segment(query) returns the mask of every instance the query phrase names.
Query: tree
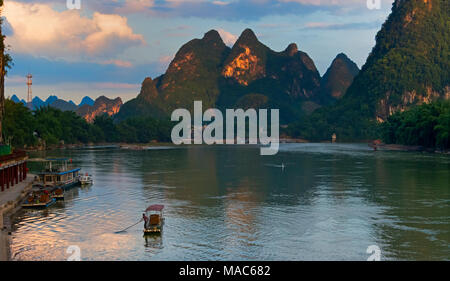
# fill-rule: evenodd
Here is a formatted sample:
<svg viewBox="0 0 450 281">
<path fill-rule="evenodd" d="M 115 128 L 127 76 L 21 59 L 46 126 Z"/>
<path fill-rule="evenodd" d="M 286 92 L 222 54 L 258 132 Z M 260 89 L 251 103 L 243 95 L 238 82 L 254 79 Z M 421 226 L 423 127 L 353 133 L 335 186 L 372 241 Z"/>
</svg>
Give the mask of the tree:
<svg viewBox="0 0 450 281">
<path fill-rule="evenodd" d="M 3 9 L 3 0 L 0 0 L 0 144 L 3 143 L 3 117 L 5 113 L 5 108 L 4 85 L 4 79 L 7 73 L 7 69 L 11 67 L 12 60 L 10 56 L 11 55 L 5 54 L 5 45 L 4 43 L 5 37 L 2 32 L 2 26 L 3 20 L 1 16 Z"/>
<path fill-rule="evenodd" d="M 390 116 L 387 121 L 381 125 L 381 131 L 384 142 L 389 143 L 393 143 L 407 145 L 418 145 L 433 148 L 448 149 L 450 146 L 450 101 L 439 101 L 429 104 L 424 104 L 419 106 L 415 106 L 408 110 L 403 112 L 398 112 Z"/>
<path fill-rule="evenodd" d="M 11 139 L 12 144 L 15 146 L 34 145 L 37 140 L 33 133 L 36 126 L 36 123 L 33 115 L 28 108 L 27 108 L 21 103 L 16 103 L 8 99 L 5 102 L 5 112 L 3 122 L 4 135 Z"/>
</svg>

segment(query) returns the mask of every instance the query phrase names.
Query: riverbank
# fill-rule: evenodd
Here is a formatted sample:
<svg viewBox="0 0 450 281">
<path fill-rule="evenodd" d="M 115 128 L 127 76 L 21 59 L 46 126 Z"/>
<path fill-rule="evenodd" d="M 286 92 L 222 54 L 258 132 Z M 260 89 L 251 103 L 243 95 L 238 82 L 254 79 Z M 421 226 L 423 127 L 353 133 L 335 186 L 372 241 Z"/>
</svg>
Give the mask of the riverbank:
<svg viewBox="0 0 450 281">
<path fill-rule="evenodd" d="M 28 193 L 32 187 L 32 183 L 34 179 L 35 175 L 31 174 L 28 174 L 26 179 L 19 183 L 0 193 L 0 261 L 6 261 L 10 260 L 10 255 L 9 236 L 11 232 L 10 225 L 4 225 L 5 218 L 12 216 L 16 212 L 20 209 L 20 204 L 23 199 Z"/>
<path fill-rule="evenodd" d="M 54 146 L 42 147 L 29 147 L 25 149 L 28 152 L 43 151 L 48 150 L 71 149 L 96 149 L 109 148 L 132 149 L 144 149 L 145 147 L 166 146 L 172 146 L 175 144 L 168 142 L 158 142 L 154 142 L 146 143 L 95 143 L 97 144 L 92 143 L 84 144 L 67 144 Z"/>
<path fill-rule="evenodd" d="M 72 149 L 110 149 L 141 150 L 151 147 L 168 146 L 176 146 L 170 142 L 158 142 L 154 141 L 149 143 L 119 143 L 77 144 L 68 144 L 48 147 L 46 148 L 41 147 L 35 148 L 29 148 L 25 151 L 31 152 L 49 150 Z M 407 145 L 394 144 L 374 143 L 368 140 L 369 141 L 351 142 L 335 142 L 338 143 L 367 143 L 371 147 L 377 150 L 384 151 L 393 151 L 416 152 L 424 152 L 435 153 L 450 154 L 450 150 L 441 150 L 434 148 L 429 148 L 421 146 Z M 294 138 L 282 137 L 279 141 L 286 144 L 293 143 L 315 143 L 308 140 L 299 138 Z M 332 141 L 322 141 L 316 143 L 332 143 Z"/>
<path fill-rule="evenodd" d="M 435 153 L 450 154 L 450 150 L 441 150 L 434 148 L 429 148 L 421 146 L 410 145 L 390 144 L 386 144 L 382 143 L 378 144 L 369 143 L 369 146 L 375 149 L 375 150 L 386 151 L 393 151 L 414 152 L 424 152 Z"/>
</svg>

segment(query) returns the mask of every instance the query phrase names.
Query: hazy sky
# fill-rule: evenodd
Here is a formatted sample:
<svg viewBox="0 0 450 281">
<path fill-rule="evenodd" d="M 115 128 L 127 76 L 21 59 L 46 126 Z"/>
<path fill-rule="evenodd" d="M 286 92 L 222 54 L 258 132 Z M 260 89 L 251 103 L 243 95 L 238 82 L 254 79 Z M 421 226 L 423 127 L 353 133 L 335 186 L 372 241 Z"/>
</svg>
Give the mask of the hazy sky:
<svg viewBox="0 0 450 281">
<path fill-rule="evenodd" d="M 184 44 L 194 38 L 200 38 L 211 29 L 218 30 L 226 44 L 231 46 L 245 28 L 252 28 L 262 43 L 277 51 L 283 50 L 293 41 L 313 59 L 322 76 L 334 57 L 343 51 L 361 67 L 374 44 L 375 35 L 390 12 L 393 0 L 381 0 L 381 9 L 368 9 L 366 0 L 165 0 L 81 0 L 81 10 L 67 10 L 66 0 L 7 0 L 2 14 L 6 19 L 3 27 L 14 63 L 6 80 L 6 97 L 16 94 L 21 99 L 26 97 L 25 75 L 29 72 L 33 74 L 33 95 L 45 99 L 51 94 L 77 103 L 87 94 L 93 98 L 103 95 L 113 98 L 119 96 L 125 101 L 136 96 L 145 77 L 149 76 L 153 78 L 163 73 L 176 52 Z"/>
</svg>

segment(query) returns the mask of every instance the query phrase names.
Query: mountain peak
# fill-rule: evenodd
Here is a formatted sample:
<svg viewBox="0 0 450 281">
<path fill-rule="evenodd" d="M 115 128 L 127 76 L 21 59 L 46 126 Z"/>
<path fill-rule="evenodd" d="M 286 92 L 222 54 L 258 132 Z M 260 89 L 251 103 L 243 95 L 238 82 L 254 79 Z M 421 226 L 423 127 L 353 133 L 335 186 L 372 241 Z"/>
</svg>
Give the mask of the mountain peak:
<svg viewBox="0 0 450 281">
<path fill-rule="evenodd" d="M 122 105 L 122 101 L 120 97 L 114 98 L 116 99 L 111 99 L 107 97 L 102 95 L 96 99 L 93 105 L 85 104 L 80 106 L 76 109 L 76 113 L 80 116 L 84 118 L 87 122 L 92 123 L 98 115 L 99 116 L 105 114 L 112 116 L 118 113 Z"/>
<path fill-rule="evenodd" d="M 58 100 L 58 97 L 54 95 L 50 95 L 45 101 L 45 105 L 49 105 L 53 103 L 54 101 Z"/>
<path fill-rule="evenodd" d="M 87 104 L 88 105 L 93 106 L 94 102 L 95 101 L 91 98 L 87 96 L 85 96 L 82 100 L 79 105 L 80 106 Z"/>
<path fill-rule="evenodd" d="M 348 88 L 359 71 L 359 69 L 356 64 L 343 53 L 339 53 L 336 57 L 332 62 L 330 66 L 322 78 L 321 85 L 321 97 L 329 101 L 331 101 L 342 98 L 346 92 Z"/>
<path fill-rule="evenodd" d="M 13 96 L 10 98 L 13 102 L 18 103 L 20 102 L 20 100 L 14 93 Z"/>
<path fill-rule="evenodd" d="M 251 29 L 247 28 L 241 34 L 237 42 L 241 43 L 250 42 L 259 42 L 258 39 L 255 34 Z"/>
<path fill-rule="evenodd" d="M 335 59 L 344 59 L 349 60 L 348 56 L 344 53 L 339 53 L 336 57 Z"/>
<path fill-rule="evenodd" d="M 296 43 L 292 43 L 285 49 L 285 53 L 286 53 L 290 56 L 291 56 L 295 55 L 298 51 L 298 47 Z"/>
<path fill-rule="evenodd" d="M 341 62 L 345 64 L 346 68 L 352 75 L 356 75 L 359 71 L 359 69 L 357 65 L 345 54 L 343 53 L 339 53 L 333 61 L 331 66 L 329 67 L 333 67 L 335 66 L 339 63 L 341 63 Z"/>
<path fill-rule="evenodd" d="M 216 30 L 213 29 L 204 34 L 204 38 L 203 36 L 202 40 L 212 41 L 216 41 L 223 42 L 223 41 L 220 35 Z"/>
</svg>

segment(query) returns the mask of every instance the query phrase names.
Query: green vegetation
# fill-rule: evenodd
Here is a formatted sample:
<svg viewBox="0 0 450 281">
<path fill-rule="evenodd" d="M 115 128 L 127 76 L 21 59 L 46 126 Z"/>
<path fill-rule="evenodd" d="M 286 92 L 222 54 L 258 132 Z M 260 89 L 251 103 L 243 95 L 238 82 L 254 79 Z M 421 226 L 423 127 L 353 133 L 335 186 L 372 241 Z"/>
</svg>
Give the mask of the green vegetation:
<svg viewBox="0 0 450 281">
<path fill-rule="evenodd" d="M 344 97 L 333 106 L 321 108 L 313 113 L 308 120 L 304 120 L 294 125 L 292 130 L 294 134 L 308 139 L 317 140 L 329 139 L 334 131 L 340 140 L 364 140 L 371 139 L 379 135 L 375 121 L 376 117 L 386 120 L 390 112 L 389 108 L 411 106 L 422 101 L 420 97 L 426 97 L 430 91 L 436 93 L 442 98 L 450 80 L 450 50 L 449 46 L 450 38 L 450 23 L 448 19 L 450 8 L 450 1 L 440 0 L 424 2 L 424 0 L 394 1 L 392 12 L 376 36 L 376 44 L 363 67 L 347 91 Z M 410 102 L 405 102 L 405 94 L 416 92 L 416 99 Z"/>
<path fill-rule="evenodd" d="M 412 108 L 408 111 L 396 113 L 389 117 L 388 120 L 381 125 L 381 130 L 383 141 L 387 143 L 393 143 L 407 145 L 418 145 L 426 147 L 434 147 L 444 149 L 450 149 L 450 101 L 442 101 L 429 104 L 425 104 Z"/>
<path fill-rule="evenodd" d="M 1 145 L 0 143 L 0 156 L 2 156 L 6 155 L 11 154 L 12 150 L 11 152 L 11 146 L 9 145 Z"/>
<path fill-rule="evenodd" d="M 5 53 L 6 48 L 5 43 L 5 37 L 2 30 L 3 19 L 1 16 L 3 9 L 3 0 L 0 0 L 0 144 L 4 143 L 3 142 L 2 134 L 3 126 L 4 107 L 5 99 L 4 94 L 5 86 L 4 88 L 5 76 L 7 75 L 7 71 L 12 65 L 12 59 L 10 55 Z"/>
<path fill-rule="evenodd" d="M 5 113 L 3 125 L 3 132 L 6 139 L 11 141 L 11 144 L 16 147 L 26 147 L 41 145 L 54 146 L 63 142 L 66 144 L 78 144 L 110 142 L 147 143 L 155 140 L 165 142 L 170 140 L 170 132 L 172 125 L 170 121 L 166 120 L 158 120 L 147 117 L 139 117 L 127 119 L 118 123 L 114 123 L 112 118 L 106 115 L 97 116 L 92 125 L 88 123 L 82 118 L 72 111 L 62 111 L 58 109 L 50 107 L 44 107 L 32 112 L 21 103 L 15 103 L 10 100 L 5 100 Z"/>
</svg>

